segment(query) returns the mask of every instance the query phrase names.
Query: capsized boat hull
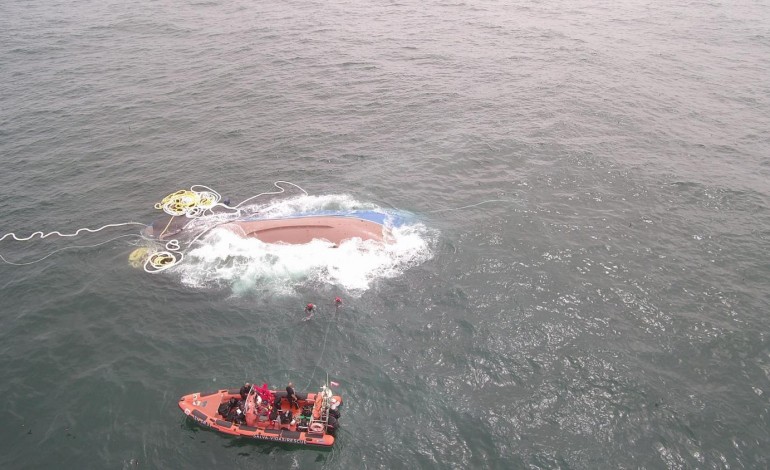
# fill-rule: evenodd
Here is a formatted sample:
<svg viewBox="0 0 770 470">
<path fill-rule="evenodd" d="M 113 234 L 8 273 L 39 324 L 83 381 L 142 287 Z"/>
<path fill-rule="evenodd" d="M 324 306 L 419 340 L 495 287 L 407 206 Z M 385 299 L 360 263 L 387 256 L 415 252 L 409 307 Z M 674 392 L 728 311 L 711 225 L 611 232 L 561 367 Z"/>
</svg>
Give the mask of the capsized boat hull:
<svg viewBox="0 0 770 470">
<path fill-rule="evenodd" d="M 285 217 L 256 217 L 234 220 L 216 225 L 217 228 L 223 228 L 241 236 L 258 239 L 266 243 L 305 244 L 315 240 L 325 240 L 337 245 L 346 240 L 355 239 L 389 242 L 392 238 L 389 227 L 397 227 L 403 224 L 404 218 L 398 215 L 366 210 L 356 211 L 319 211 L 312 213 L 297 214 Z M 145 236 L 163 241 L 182 236 L 190 230 L 191 218 L 173 216 L 157 219 L 143 231 Z"/>
<path fill-rule="evenodd" d="M 357 238 L 368 240 L 383 241 L 387 232 L 384 226 L 366 219 L 344 216 L 307 216 L 278 219 L 267 219 L 231 222 L 218 226 L 248 238 L 255 238 L 265 243 L 304 244 L 317 240 L 325 240 L 337 245 L 346 240 Z"/>
<path fill-rule="evenodd" d="M 240 399 L 240 391 L 236 389 L 222 389 L 218 391 L 188 394 L 180 398 L 178 405 L 185 415 L 202 425 L 223 433 L 264 441 L 279 442 L 320 447 L 331 447 L 335 441 L 334 436 L 325 431 L 317 432 L 302 429 L 299 424 L 285 424 L 277 425 L 271 421 L 257 421 L 254 426 L 227 421 L 217 410 L 221 404 L 226 403 L 232 398 Z M 299 410 L 295 412 L 286 399 L 286 391 L 269 391 L 275 396 L 281 398 L 280 410 L 284 412 L 290 409 L 298 418 Z M 302 394 L 298 393 L 299 409 L 315 402 L 317 397 L 314 393 Z M 343 401 L 340 396 L 333 396 L 339 402 Z"/>
</svg>

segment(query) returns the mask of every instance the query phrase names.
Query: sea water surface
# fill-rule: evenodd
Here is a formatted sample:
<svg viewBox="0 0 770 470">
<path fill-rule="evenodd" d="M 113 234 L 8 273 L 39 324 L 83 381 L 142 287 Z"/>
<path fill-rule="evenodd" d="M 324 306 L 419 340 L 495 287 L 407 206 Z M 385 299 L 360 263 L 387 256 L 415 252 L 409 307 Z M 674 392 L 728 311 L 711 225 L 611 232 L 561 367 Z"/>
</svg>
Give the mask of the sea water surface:
<svg viewBox="0 0 770 470">
<path fill-rule="evenodd" d="M 62 232 L 128 222 L 150 223 L 159 213 L 152 206 L 171 192 L 204 183 L 236 201 L 274 189 L 274 181 L 292 181 L 317 200 L 409 212 L 417 224 L 395 251 L 354 247 L 330 257 L 323 247 L 275 252 L 236 240 L 203 239 L 186 264 L 152 275 L 127 263 L 142 227 L 129 225 L 68 237 L 0 240 L 0 411 L 0 468 L 260 468 L 728 469 L 770 467 L 770 5 L 765 1 L 437 1 L 113 1 L 5 0 L 0 6 L 0 235 Z M 317 388 L 328 376 L 345 400 L 337 443 L 331 452 L 250 441 L 217 434 L 187 420 L 176 405 L 180 395 L 253 381 L 281 389 L 290 380 L 302 391 Z M 320 306 L 312 321 L 301 321 L 308 301 Z"/>
</svg>

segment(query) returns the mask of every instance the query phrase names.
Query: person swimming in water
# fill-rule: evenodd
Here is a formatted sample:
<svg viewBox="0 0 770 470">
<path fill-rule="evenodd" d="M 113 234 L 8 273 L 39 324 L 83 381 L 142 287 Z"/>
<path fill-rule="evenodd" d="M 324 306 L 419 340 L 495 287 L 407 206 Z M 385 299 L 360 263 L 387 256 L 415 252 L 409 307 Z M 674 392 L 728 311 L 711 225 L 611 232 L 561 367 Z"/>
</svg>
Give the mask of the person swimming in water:
<svg viewBox="0 0 770 470">
<path fill-rule="evenodd" d="M 305 312 L 306 316 L 304 320 L 305 321 L 310 320 L 314 315 L 316 311 L 316 306 L 309 302 L 305 308 Z"/>
</svg>

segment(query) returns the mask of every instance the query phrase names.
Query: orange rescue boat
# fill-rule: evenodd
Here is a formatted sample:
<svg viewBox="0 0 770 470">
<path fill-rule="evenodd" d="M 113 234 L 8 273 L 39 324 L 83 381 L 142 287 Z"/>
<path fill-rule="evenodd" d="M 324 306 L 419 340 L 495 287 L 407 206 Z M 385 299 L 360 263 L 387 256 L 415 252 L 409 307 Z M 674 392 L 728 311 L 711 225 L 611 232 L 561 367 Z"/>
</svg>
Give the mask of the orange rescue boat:
<svg viewBox="0 0 770 470">
<path fill-rule="evenodd" d="M 189 394 L 180 398 L 178 405 L 185 414 L 200 424 L 224 433 L 259 440 L 325 447 L 331 447 L 335 441 L 335 434 L 343 400 L 324 385 L 318 393 L 296 393 L 297 400 L 296 404 L 289 403 L 286 392 L 269 390 L 264 385 L 263 389 L 252 387 L 244 400 L 240 389 L 223 389 L 215 391 Z"/>
</svg>

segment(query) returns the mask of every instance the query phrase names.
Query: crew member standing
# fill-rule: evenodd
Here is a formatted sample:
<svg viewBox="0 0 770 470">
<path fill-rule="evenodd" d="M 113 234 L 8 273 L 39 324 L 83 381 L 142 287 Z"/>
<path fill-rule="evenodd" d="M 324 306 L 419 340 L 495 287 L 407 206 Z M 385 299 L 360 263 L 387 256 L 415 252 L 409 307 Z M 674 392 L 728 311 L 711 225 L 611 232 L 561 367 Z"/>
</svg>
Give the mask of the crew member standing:
<svg viewBox="0 0 770 470">
<path fill-rule="evenodd" d="M 293 383 L 289 382 L 286 388 L 287 398 L 289 402 L 291 408 L 295 407 L 299 409 L 298 399 L 296 395 L 295 391 L 293 387 Z"/>
<path fill-rule="evenodd" d="M 248 382 L 246 382 L 241 388 L 239 392 L 240 392 L 241 400 L 246 400 L 247 397 L 251 389 L 252 385 Z"/>
</svg>

